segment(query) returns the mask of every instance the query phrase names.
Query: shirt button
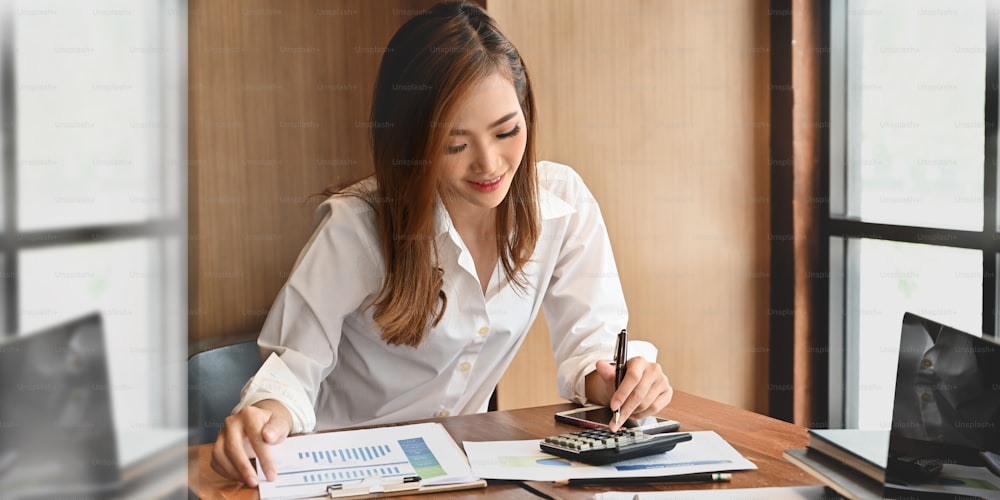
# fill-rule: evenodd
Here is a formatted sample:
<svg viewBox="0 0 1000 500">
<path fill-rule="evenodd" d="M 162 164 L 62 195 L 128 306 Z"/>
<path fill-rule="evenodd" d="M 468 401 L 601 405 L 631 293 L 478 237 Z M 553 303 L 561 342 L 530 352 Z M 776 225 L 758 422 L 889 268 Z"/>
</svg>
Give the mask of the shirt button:
<svg viewBox="0 0 1000 500">
<path fill-rule="evenodd" d="M 930 368 L 933 364 L 933 362 L 931 360 L 924 358 L 921 363 L 924 368 Z"/>
<path fill-rule="evenodd" d="M 478 334 L 481 336 L 483 336 L 489 333 L 489 327 L 485 326 L 483 326 L 478 330 Z"/>
<path fill-rule="evenodd" d="M 921 399 L 925 402 L 929 402 L 932 398 L 931 394 L 929 393 L 924 393 L 921 395 Z"/>
<path fill-rule="evenodd" d="M 471 364 L 468 362 L 462 362 L 459 366 L 459 370 L 462 372 L 468 372 L 471 368 Z"/>
<path fill-rule="evenodd" d="M 449 416 L 449 411 L 446 409 L 440 409 L 442 410 L 438 410 L 435 414 L 436 417 L 445 417 Z"/>
</svg>

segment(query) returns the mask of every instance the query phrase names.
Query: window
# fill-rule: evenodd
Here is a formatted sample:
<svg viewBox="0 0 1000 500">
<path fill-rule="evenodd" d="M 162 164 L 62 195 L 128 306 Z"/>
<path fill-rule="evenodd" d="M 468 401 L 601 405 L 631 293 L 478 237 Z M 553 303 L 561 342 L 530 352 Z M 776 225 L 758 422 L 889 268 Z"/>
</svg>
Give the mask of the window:
<svg viewBox="0 0 1000 500">
<path fill-rule="evenodd" d="M 996 7 L 983 1 L 888 0 L 831 2 L 829 88 L 830 108 L 829 215 L 825 223 L 830 250 L 831 346 L 843 346 L 843 359 L 831 359 L 831 427 L 889 429 L 893 391 L 902 313 L 910 311 L 971 333 L 996 334 L 996 279 L 1000 234 L 997 230 L 996 166 L 998 39 Z"/>
<path fill-rule="evenodd" d="M 180 398 L 186 345 L 185 287 L 186 215 L 182 202 L 186 168 L 185 121 L 186 10 L 177 2 L 127 2 L 11 1 L 0 14 L 0 70 L 3 159 L 2 176 L 3 309 L 4 336 L 28 333 L 97 309 L 104 319 L 116 427 L 128 429 L 185 425 L 184 399 Z"/>
</svg>

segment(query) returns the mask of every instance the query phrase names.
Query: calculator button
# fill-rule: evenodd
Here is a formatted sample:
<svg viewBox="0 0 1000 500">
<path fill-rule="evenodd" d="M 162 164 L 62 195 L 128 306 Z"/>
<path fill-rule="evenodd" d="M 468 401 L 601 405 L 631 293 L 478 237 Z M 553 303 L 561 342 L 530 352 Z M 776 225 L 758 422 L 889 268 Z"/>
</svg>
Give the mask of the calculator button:
<svg viewBox="0 0 1000 500">
<path fill-rule="evenodd" d="M 631 429 L 613 433 L 605 429 L 595 429 L 547 437 L 540 444 L 540 450 L 565 458 L 595 465 L 601 465 L 669 451 L 678 443 L 690 440 L 691 436 L 687 433 L 654 436 L 646 435 L 640 430 Z"/>
</svg>

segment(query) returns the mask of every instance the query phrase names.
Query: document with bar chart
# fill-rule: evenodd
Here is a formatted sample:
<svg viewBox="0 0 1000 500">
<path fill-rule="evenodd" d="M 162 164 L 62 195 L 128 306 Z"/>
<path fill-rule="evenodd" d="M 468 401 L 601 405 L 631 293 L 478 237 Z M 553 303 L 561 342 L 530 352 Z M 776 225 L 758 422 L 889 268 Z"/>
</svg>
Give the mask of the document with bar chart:
<svg viewBox="0 0 1000 500">
<path fill-rule="evenodd" d="M 464 454 L 442 425 L 437 423 L 419 424 L 294 436 L 271 448 L 278 472 L 277 481 L 267 482 L 258 464 L 261 499 L 326 497 L 327 486 L 348 490 L 367 488 L 371 485 L 395 485 L 415 476 L 420 478 L 422 490 L 439 486 L 462 484 L 477 487 L 482 481 L 474 476 Z"/>
</svg>

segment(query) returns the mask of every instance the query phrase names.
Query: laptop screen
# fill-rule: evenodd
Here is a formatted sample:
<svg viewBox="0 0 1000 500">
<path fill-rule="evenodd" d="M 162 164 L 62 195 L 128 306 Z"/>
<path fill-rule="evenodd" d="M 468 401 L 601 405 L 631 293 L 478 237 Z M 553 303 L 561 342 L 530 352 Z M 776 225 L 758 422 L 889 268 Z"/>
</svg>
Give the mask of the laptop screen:
<svg viewBox="0 0 1000 500">
<path fill-rule="evenodd" d="M 1000 347 L 995 341 L 966 333 L 907 312 L 904 316 L 901 335 L 886 474 L 885 492 L 887 497 L 952 498 L 957 496 L 973 498 L 1000 498 L 1000 364 Z"/>
<path fill-rule="evenodd" d="M 54 495 L 100 495 L 120 488 L 120 474 L 112 415 L 112 407 L 102 323 L 99 314 L 92 314 L 33 334 L 16 337 L 0 346 L 0 496 L 23 497 L 50 497 Z"/>
</svg>

